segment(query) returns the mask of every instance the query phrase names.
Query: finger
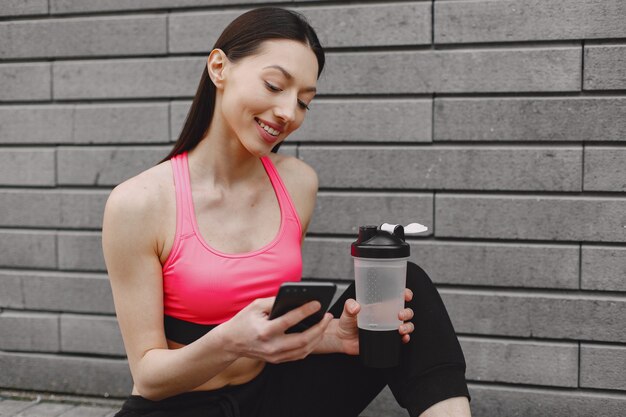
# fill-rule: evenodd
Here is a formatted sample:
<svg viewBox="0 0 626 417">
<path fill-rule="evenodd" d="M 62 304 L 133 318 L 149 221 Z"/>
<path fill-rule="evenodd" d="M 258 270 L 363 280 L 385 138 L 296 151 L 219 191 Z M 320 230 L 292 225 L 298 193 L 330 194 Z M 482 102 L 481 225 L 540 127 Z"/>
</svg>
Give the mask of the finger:
<svg viewBox="0 0 626 417">
<path fill-rule="evenodd" d="M 413 293 L 411 289 L 407 288 L 405 288 L 405 301 L 409 302 L 410 301 L 413 299 Z"/>
<path fill-rule="evenodd" d="M 304 319 L 309 316 L 320 310 L 321 306 L 320 301 L 311 301 L 286 313 L 285 314 L 270 321 L 277 330 L 282 332 L 297 324 Z"/>
<path fill-rule="evenodd" d="M 260 310 L 269 314 L 270 313 L 275 301 L 276 297 L 274 296 L 272 297 L 260 298 L 256 299 L 256 305 Z"/>
<path fill-rule="evenodd" d="M 360 304 L 355 300 L 350 298 L 349 297 L 344 304 L 344 313 L 351 317 L 356 317 L 358 313 L 360 310 Z"/>
<path fill-rule="evenodd" d="M 322 337 L 333 317 L 332 313 L 326 313 L 321 321 L 302 332 L 286 334 L 283 339 L 282 344 L 286 355 L 292 355 L 299 350 L 308 348 L 310 344 L 316 341 L 321 337 Z"/>
<path fill-rule="evenodd" d="M 414 324 L 410 322 L 407 322 L 400 326 L 399 325 L 399 330 L 400 334 L 405 335 L 412 333 L 414 330 Z"/>
<path fill-rule="evenodd" d="M 414 313 L 412 309 L 410 308 L 405 308 L 407 309 L 403 309 L 398 315 L 398 318 L 403 321 L 407 321 L 412 319 L 414 317 Z"/>
<path fill-rule="evenodd" d="M 402 342 L 406 344 L 407 342 L 408 344 L 410 340 L 410 336 L 409 335 L 405 335 L 403 336 L 402 337 Z"/>
</svg>

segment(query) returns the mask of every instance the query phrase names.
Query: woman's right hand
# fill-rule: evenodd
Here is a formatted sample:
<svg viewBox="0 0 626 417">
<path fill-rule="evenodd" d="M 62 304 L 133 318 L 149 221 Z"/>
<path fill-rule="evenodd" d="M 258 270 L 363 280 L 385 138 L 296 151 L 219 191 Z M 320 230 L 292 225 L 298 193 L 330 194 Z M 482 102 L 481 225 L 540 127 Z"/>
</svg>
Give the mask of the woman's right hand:
<svg viewBox="0 0 626 417">
<path fill-rule="evenodd" d="M 239 357 L 257 358 L 270 363 L 279 363 L 303 359 L 310 354 L 319 343 L 333 317 L 331 313 L 326 313 L 324 317 L 320 322 L 303 332 L 286 334 L 285 331 L 320 309 L 322 305 L 317 301 L 312 301 L 292 310 L 285 314 L 270 321 L 269 316 L 276 297 L 258 298 L 244 308 L 230 320 L 224 323 L 225 350 L 230 351 Z"/>
</svg>

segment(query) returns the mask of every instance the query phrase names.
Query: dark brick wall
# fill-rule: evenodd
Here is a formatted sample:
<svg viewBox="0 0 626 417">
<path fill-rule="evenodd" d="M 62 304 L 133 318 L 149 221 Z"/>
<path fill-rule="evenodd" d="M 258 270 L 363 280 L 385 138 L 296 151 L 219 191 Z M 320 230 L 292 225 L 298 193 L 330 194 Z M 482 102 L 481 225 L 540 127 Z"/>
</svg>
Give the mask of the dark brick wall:
<svg viewBox="0 0 626 417">
<path fill-rule="evenodd" d="M 626 3 L 622 0 L 514 0 L 438 1 L 277 1 L 273 3 L 300 11 L 310 19 L 328 50 L 326 68 L 318 84 L 319 93 L 302 128 L 290 138 L 282 151 L 302 158 L 318 170 L 321 190 L 305 246 L 305 278 L 332 279 L 344 286 L 353 275 L 349 247 L 360 223 L 426 223 L 430 233 L 411 240 L 413 260 L 425 268 L 439 287 L 466 353 L 474 416 L 622 416 L 626 406 Z M 177 138 L 209 49 L 228 21 L 262 0 L 143 0 L 139 1 L 7 0 L 0 5 L 0 375 L 0 388 L 124 397 L 131 384 L 99 241 L 104 202 L 113 186 L 158 162 Z M 366 411 L 370 415 L 403 416 L 387 389 Z"/>
</svg>

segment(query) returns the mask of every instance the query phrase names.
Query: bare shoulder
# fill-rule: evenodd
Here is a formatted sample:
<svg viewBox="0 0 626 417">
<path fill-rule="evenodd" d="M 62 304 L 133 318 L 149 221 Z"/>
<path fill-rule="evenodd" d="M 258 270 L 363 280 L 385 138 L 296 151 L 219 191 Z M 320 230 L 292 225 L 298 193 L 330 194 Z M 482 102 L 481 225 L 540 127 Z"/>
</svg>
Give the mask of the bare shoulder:
<svg viewBox="0 0 626 417">
<path fill-rule="evenodd" d="M 283 182 L 295 206 L 297 212 L 299 216 L 302 227 L 303 237 L 308 227 L 315 207 L 319 183 L 316 171 L 309 165 L 305 162 L 292 156 L 281 154 L 271 154 L 272 161 L 276 167 Z"/>
<path fill-rule="evenodd" d="M 150 207 L 154 203 L 160 201 L 167 190 L 167 182 L 163 172 L 167 170 L 166 166 L 169 162 L 148 169 L 135 176 L 128 179 L 117 185 L 112 191 L 107 202 L 107 205 L 121 206 L 122 208 L 134 210 Z"/>
<path fill-rule="evenodd" d="M 146 231 L 150 231 L 153 237 L 158 235 L 159 219 L 162 219 L 169 207 L 168 200 L 172 196 L 173 183 L 170 172 L 169 162 L 164 162 L 118 184 L 111 192 L 106 203 L 104 214 L 103 228 L 113 223 L 124 227 L 124 229 L 141 227 Z M 144 236 L 149 234 L 144 232 Z"/>
<path fill-rule="evenodd" d="M 308 193 L 316 193 L 319 185 L 317 173 L 313 168 L 304 161 L 293 156 L 282 154 L 272 154 L 272 160 L 277 168 L 283 181 L 288 188 L 292 187 L 296 192 L 298 188 Z"/>
</svg>

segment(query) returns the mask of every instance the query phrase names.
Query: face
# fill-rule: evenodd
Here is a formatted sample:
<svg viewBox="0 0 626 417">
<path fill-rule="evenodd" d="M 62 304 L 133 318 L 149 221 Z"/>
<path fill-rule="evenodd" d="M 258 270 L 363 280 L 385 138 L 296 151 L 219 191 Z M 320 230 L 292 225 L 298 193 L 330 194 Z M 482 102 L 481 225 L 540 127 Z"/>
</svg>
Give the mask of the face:
<svg viewBox="0 0 626 417">
<path fill-rule="evenodd" d="M 217 89 L 216 112 L 220 111 L 224 127 L 232 132 L 249 152 L 256 155 L 267 155 L 275 145 L 281 142 L 301 125 L 305 117 L 309 105 L 315 94 L 318 66 L 316 56 L 308 46 L 296 41 L 280 39 L 264 41 L 257 54 L 241 59 L 235 63 L 231 61 L 219 50 L 212 51 L 208 61 L 209 73 Z"/>
</svg>

